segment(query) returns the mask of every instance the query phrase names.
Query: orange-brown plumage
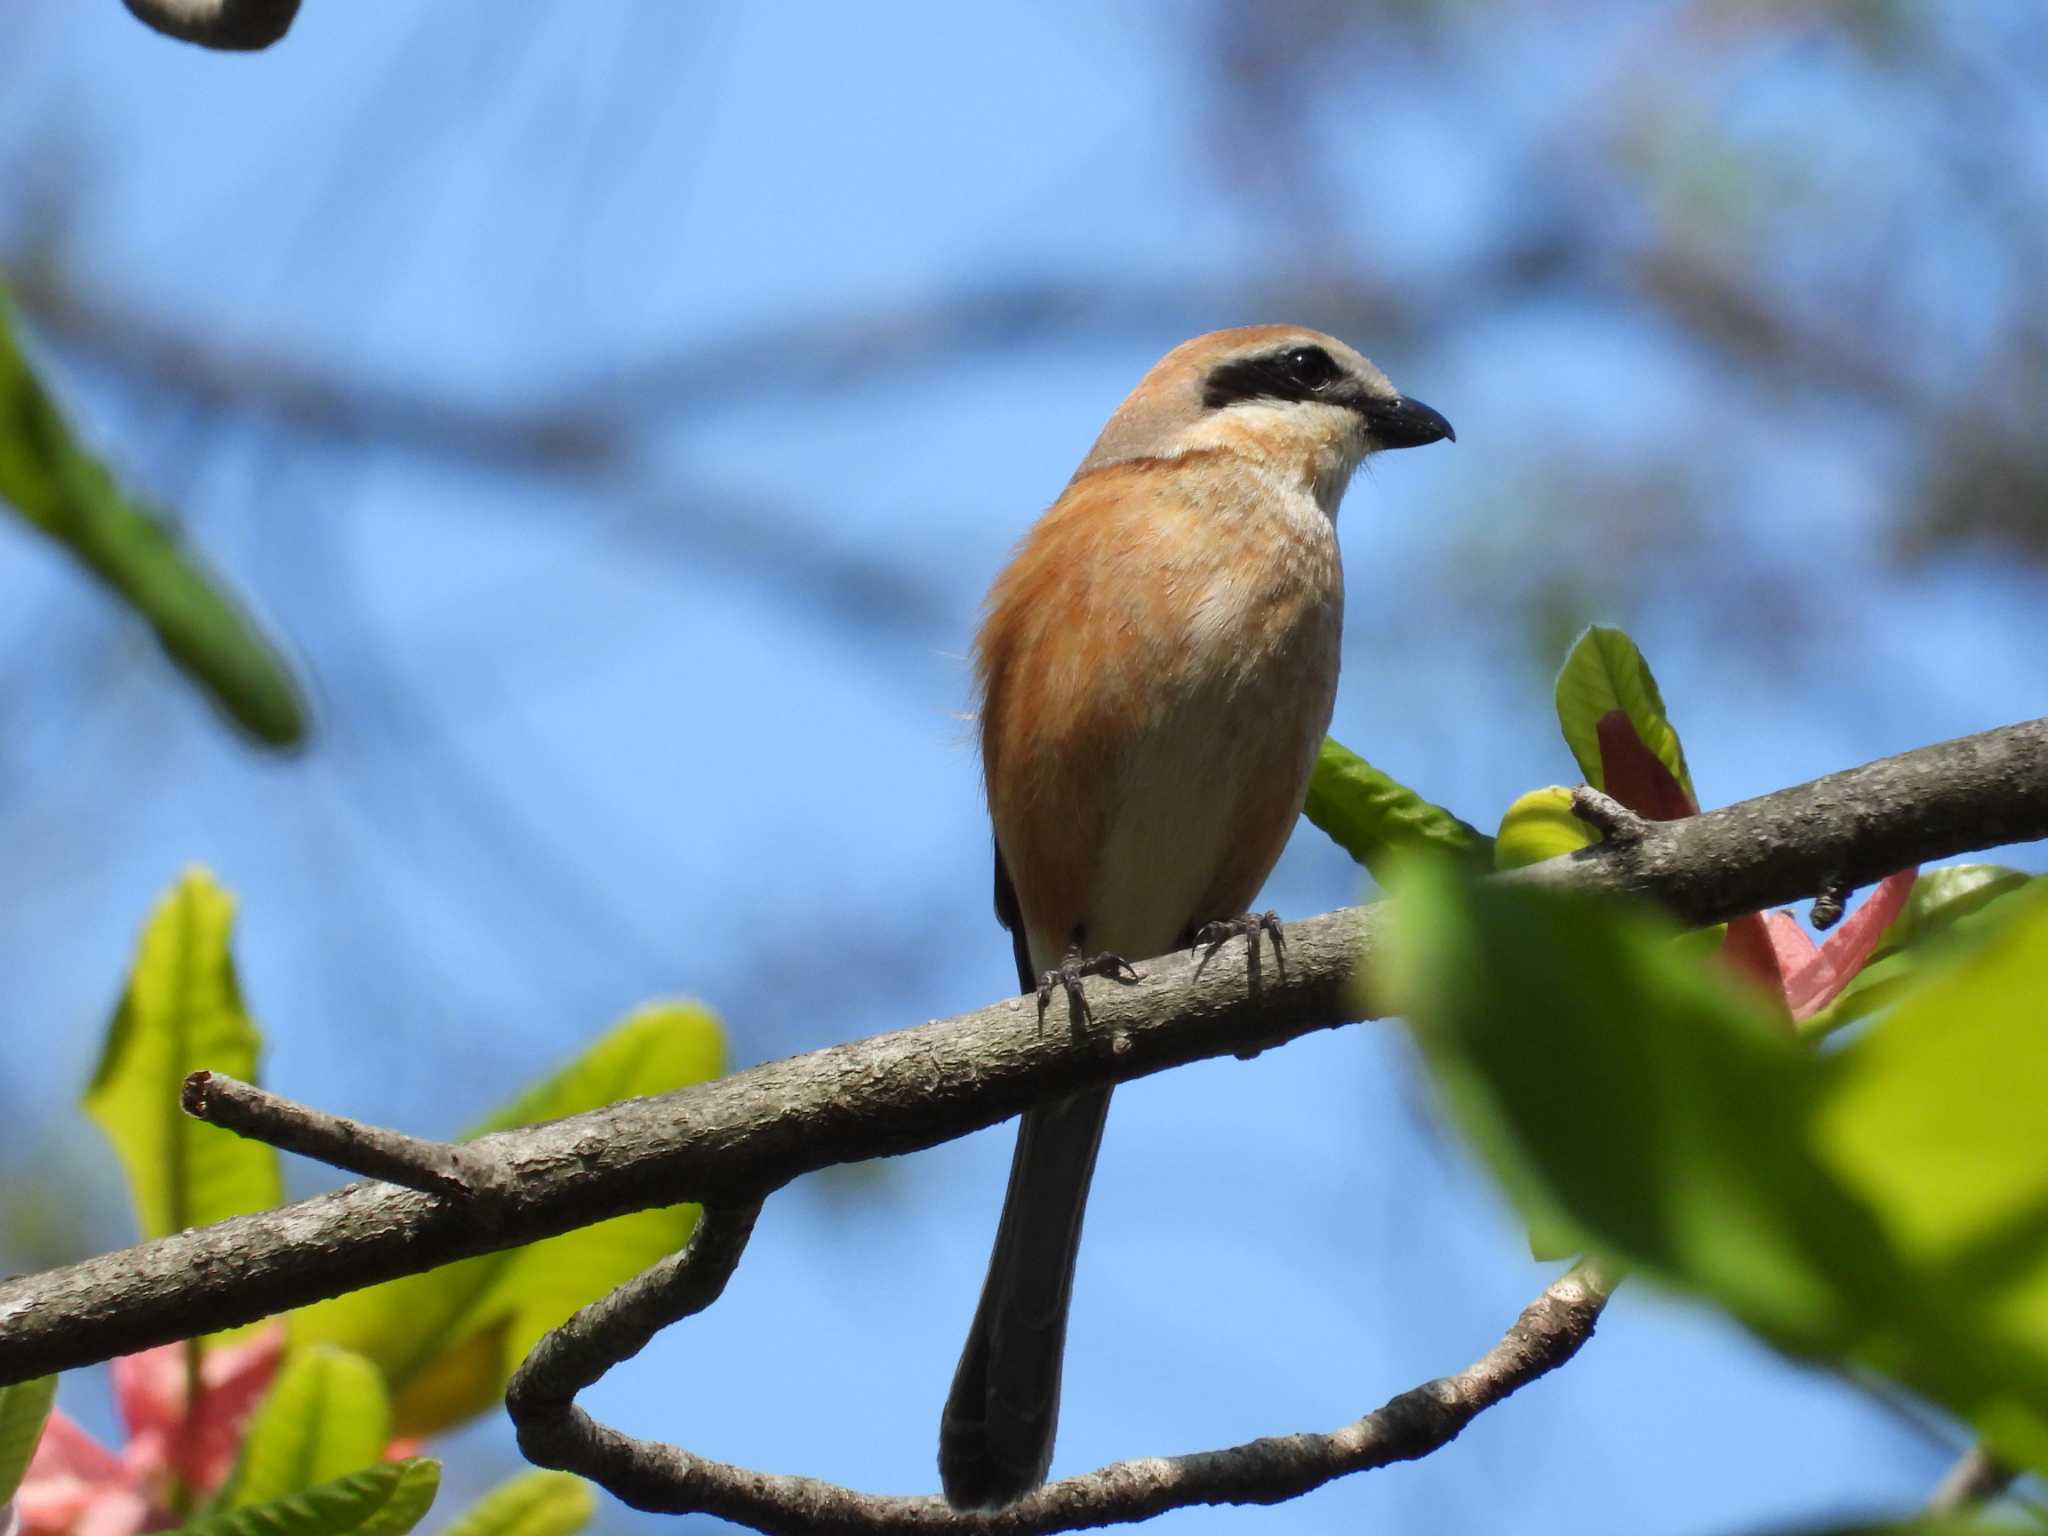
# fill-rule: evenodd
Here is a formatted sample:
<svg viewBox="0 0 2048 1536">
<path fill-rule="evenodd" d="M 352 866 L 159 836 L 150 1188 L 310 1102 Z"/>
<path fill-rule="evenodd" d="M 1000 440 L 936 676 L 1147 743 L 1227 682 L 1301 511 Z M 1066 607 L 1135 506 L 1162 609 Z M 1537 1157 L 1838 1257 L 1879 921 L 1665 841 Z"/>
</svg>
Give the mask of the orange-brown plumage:
<svg viewBox="0 0 2048 1536">
<path fill-rule="evenodd" d="M 1035 964 L 1048 967 L 1074 942 L 1143 959 L 1174 946 L 1191 927 L 1243 911 L 1287 840 L 1334 697 L 1343 587 L 1333 531 L 1322 516 L 1310 523 L 1271 509 L 1238 455 L 1209 449 L 1160 478 L 1158 460 L 1131 460 L 1081 475 L 1028 536 L 993 589 L 977 643 L 982 751 L 992 820 L 1018 899 Z M 1167 896 L 1158 913 L 1101 910 L 1098 897 L 1111 822 L 1138 796 L 1160 793 L 1185 802 L 1189 815 L 1231 829 L 1223 851 L 1177 905 Z M 1150 786 L 1132 775 L 1149 764 L 1142 748 L 1164 736 L 1189 737 L 1187 783 Z M 1217 528 L 1219 505 L 1236 509 L 1229 530 Z"/>
<path fill-rule="evenodd" d="M 1335 695 L 1344 593 L 1334 514 L 1354 468 L 1368 452 L 1451 435 L 1440 415 L 1400 396 L 1370 363 L 1339 341 L 1294 327 L 1265 326 L 1201 336 L 1169 353 L 1120 406 L 1058 501 L 1027 535 L 991 590 L 975 647 L 981 747 L 996 848 L 997 911 L 1018 940 L 1020 980 L 1027 990 L 1072 947 L 1142 960 L 1187 945 L 1203 925 L 1244 913 L 1296 823 Z M 1067 1308 L 1085 1198 L 1110 1094 L 1097 1089 L 1032 1109 L 1024 1116 L 987 1282 L 942 1420 L 940 1463 L 947 1499 L 960 1508 L 1001 1508 L 1043 1480 L 1052 1451 Z"/>
</svg>

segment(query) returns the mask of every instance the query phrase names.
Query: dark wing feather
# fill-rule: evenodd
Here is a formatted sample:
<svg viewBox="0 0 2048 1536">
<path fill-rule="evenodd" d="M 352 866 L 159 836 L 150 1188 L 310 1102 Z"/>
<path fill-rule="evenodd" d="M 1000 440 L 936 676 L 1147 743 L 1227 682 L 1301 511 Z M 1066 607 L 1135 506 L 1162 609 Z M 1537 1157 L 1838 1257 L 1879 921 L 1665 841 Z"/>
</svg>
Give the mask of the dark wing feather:
<svg viewBox="0 0 2048 1536">
<path fill-rule="evenodd" d="M 994 908 L 999 921 L 1011 934 L 1021 993 L 1034 993 L 1037 984 L 1032 968 L 1027 939 L 1015 889 L 1007 870 L 1000 845 L 994 845 Z"/>
</svg>

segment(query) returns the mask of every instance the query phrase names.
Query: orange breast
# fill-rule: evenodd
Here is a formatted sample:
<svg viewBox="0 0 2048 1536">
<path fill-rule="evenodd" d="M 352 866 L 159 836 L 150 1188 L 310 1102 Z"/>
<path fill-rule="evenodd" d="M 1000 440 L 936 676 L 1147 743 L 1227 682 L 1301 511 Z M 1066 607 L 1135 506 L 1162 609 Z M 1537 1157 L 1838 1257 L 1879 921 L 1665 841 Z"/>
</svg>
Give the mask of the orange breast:
<svg viewBox="0 0 2048 1536">
<path fill-rule="evenodd" d="M 975 652 L 982 688 L 980 731 L 991 813 L 1037 965 L 1051 965 L 1071 941 L 1140 958 L 1181 944 L 1186 928 L 1245 910 L 1290 835 L 1334 698 L 1342 592 L 1334 536 L 1324 517 L 1277 503 L 1273 488 L 1225 453 L 1119 465 L 1082 477 L 1032 531 L 993 588 Z"/>
</svg>

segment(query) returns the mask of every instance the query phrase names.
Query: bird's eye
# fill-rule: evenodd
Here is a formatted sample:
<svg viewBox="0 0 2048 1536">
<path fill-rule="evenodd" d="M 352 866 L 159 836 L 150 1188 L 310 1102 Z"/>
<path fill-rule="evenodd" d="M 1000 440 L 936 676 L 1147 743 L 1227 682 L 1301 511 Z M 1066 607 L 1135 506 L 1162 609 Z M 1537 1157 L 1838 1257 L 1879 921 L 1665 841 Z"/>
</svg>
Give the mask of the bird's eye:
<svg viewBox="0 0 2048 1536">
<path fill-rule="evenodd" d="M 1282 361 L 1290 378 L 1297 383 L 1312 390 L 1320 390 L 1336 380 L 1342 372 L 1324 348 L 1313 346 L 1303 346 L 1289 350 Z"/>
</svg>

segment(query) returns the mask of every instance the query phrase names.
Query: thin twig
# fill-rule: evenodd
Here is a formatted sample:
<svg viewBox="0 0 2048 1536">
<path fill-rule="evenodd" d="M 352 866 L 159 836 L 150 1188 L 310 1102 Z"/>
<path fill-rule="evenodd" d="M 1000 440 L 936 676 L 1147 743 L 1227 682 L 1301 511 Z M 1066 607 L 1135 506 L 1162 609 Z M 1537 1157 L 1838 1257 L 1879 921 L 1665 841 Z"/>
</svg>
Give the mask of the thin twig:
<svg viewBox="0 0 2048 1536">
<path fill-rule="evenodd" d="M 1927 1503 L 1925 1513 L 1929 1515 L 1946 1515 L 1962 1513 L 1999 1496 L 2016 1478 L 2018 1469 L 2003 1462 L 1987 1447 L 1980 1444 L 1965 1452 L 1943 1477 Z"/>
<path fill-rule="evenodd" d="M 1650 834 L 1651 822 L 1604 792 L 1588 784 L 1581 784 L 1573 791 L 1571 808 L 1574 815 L 1601 831 L 1606 842 L 1620 846 L 1632 846 L 1640 843 Z"/>
<path fill-rule="evenodd" d="M 349 1119 L 299 1103 L 224 1074 L 201 1070 L 189 1075 L 182 1086 L 181 1103 L 187 1115 L 289 1152 L 319 1160 L 346 1171 L 429 1194 L 462 1200 L 503 1196 L 506 1171 L 502 1161 L 474 1156 L 463 1145 L 422 1139 Z"/>
<path fill-rule="evenodd" d="M 702 1309 L 721 1292 L 745 1244 L 755 1214 L 750 1208 L 727 1216 L 708 1211 L 688 1249 L 577 1316 L 539 1344 L 514 1379 L 508 1399 L 524 1453 L 538 1464 L 590 1477 L 632 1507 L 663 1513 L 709 1513 L 775 1536 L 881 1536 L 920 1531 L 1025 1536 L 1134 1521 L 1193 1504 L 1272 1504 L 1299 1496 L 1339 1477 L 1429 1455 L 1451 1442 L 1477 1415 L 1571 1358 L 1592 1335 L 1613 1282 L 1592 1265 L 1583 1263 L 1545 1289 L 1493 1348 L 1461 1372 L 1403 1392 L 1370 1413 L 1333 1431 L 1262 1438 L 1222 1450 L 1127 1460 L 1044 1486 L 1011 1507 L 993 1514 L 956 1513 L 939 1498 L 868 1494 L 807 1477 L 764 1474 L 610 1430 L 573 1405 L 573 1395 L 642 1347 L 657 1328 Z"/>
</svg>

